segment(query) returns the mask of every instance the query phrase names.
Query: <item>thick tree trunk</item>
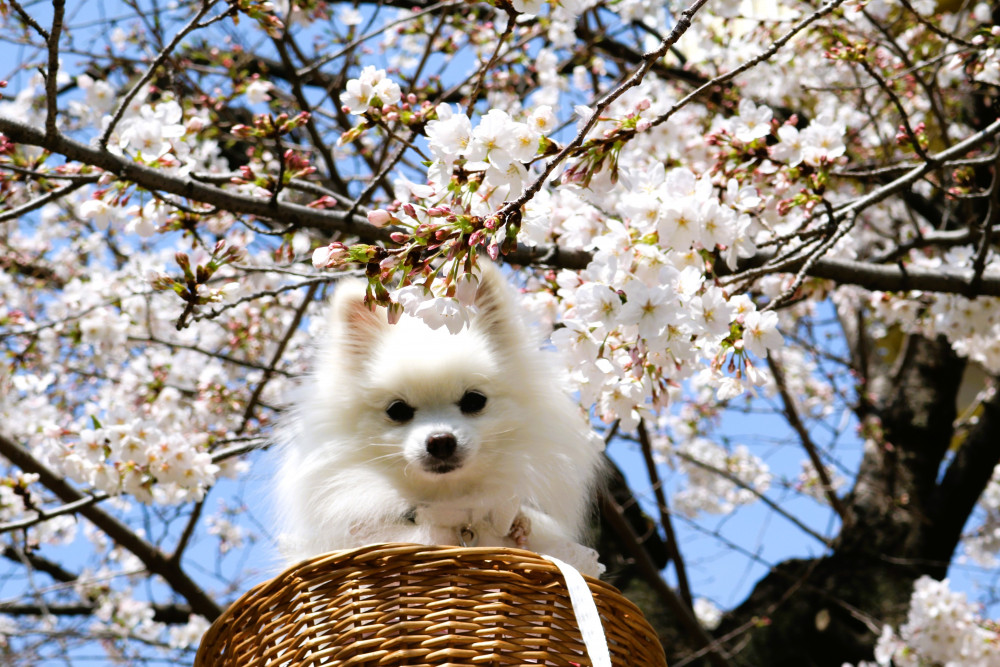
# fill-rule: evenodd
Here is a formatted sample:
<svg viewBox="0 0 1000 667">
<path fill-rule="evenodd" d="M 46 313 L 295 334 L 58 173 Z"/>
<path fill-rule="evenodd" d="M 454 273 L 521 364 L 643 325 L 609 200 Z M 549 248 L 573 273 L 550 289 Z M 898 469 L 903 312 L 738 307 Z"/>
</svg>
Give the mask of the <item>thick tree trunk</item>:
<svg viewBox="0 0 1000 667">
<path fill-rule="evenodd" d="M 954 436 L 955 402 L 965 363 L 955 355 L 946 341 L 911 336 L 893 374 L 868 378 L 868 404 L 861 409 L 867 444 L 855 486 L 844 502 L 848 512 L 832 553 L 824 558 L 783 562 L 764 578 L 744 603 L 726 617 L 716 636 L 721 636 L 755 619 L 759 619 L 753 630 L 736 638 L 729 646 L 733 665 L 767 665 L 773 667 L 840 667 L 843 663 L 871 659 L 875 640 L 884 622 L 896 625 L 904 621 L 913 583 L 921 574 L 943 577 L 964 525 L 1000 456 L 1000 400 L 994 397 L 942 476 L 941 471 Z"/>
<path fill-rule="evenodd" d="M 751 595 L 725 618 L 714 636 L 731 637 L 724 645 L 733 666 L 804 667 L 835 667 L 872 658 L 873 645 L 884 623 L 898 625 L 904 621 L 914 581 L 924 573 L 939 578 L 945 574 L 964 525 L 1000 457 L 1000 392 L 987 402 L 978 421 L 949 461 L 947 455 L 953 444 L 956 400 L 965 365 L 945 341 L 910 337 L 891 369 L 882 364 L 866 364 L 865 399 L 858 408 L 867 444 L 854 488 L 845 498 L 846 518 L 830 555 L 810 560 L 790 560 L 780 564 L 758 583 Z M 612 577 L 642 608 L 658 631 L 672 665 L 699 649 L 699 642 L 683 630 L 675 614 L 627 564 L 628 559 L 617 555 Z M 614 551 L 604 542 L 602 551 L 607 557 Z M 662 544 L 654 540 L 660 560 Z M 641 517 L 631 516 L 636 528 Z"/>
</svg>

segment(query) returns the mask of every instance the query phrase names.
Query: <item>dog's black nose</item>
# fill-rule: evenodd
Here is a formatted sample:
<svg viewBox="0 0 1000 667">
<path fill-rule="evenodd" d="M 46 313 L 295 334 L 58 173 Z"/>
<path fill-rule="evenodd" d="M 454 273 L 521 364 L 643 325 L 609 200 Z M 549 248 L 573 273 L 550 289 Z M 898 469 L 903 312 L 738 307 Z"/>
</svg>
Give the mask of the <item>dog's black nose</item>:
<svg viewBox="0 0 1000 667">
<path fill-rule="evenodd" d="M 426 449 L 429 454 L 436 459 L 444 461 L 450 459 L 455 453 L 457 446 L 457 442 L 453 434 L 444 432 L 430 434 L 426 441 Z"/>
</svg>

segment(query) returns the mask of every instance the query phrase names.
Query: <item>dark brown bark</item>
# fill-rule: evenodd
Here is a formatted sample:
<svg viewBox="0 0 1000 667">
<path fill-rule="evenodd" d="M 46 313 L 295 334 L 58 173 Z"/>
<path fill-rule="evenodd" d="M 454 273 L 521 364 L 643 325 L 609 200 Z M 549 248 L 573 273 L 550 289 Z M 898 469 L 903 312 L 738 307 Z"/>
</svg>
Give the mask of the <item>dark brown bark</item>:
<svg viewBox="0 0 1000 667">
<path fill-rule="evenodd" d="M 946 339 L 907 338 L 892 365 L 874 356 L 857 365 L 868 373 L 861 389 L 869 399 L 858 404 L 868 442 L 853 490 L 842 499 L 846 518 L 830 553 L 817 559 L 792 559 L 779 564 L 759 582 L 747 600 L 726 616 L 713 636 L 724 644 L 729 665 L 754 667 L 841 667 L 842 663 L 871 659 L 873 646 L 883 625 L 904 623 L 914 581 L 923 574 L 943 578 L 964 526 L 1000 458 L 1000 391 L 983 405 L 979 419 L 952 458 L 948 456 L 955 435 L 956 401 L 966 362 L 955 354 Z M 611 565 L 609 578 L 642 607 L 663 641 L 670 665 L 684 659 L 699 649 L 702 643 L 683 630 L 676 614 L 622 554 L 620 542 L 602 545 L 602 555 Z M 631 504 L 629 488 L 617 484 L 617 502 L 633 507 L 632 527 L 637 534 L 652 521 Z M 653 531 L 654 540 L 646 543 L 665 562 L 663 543 Z M 870 340 L 853 348 L 862 351 L 874 348 Z"/>
<path fill-rule="evenodd" d="M 892 374 L 883 366 L 880 375 L 868 378 L 872 412 L 865 415 L 869 440 L 854 488 L 845 499 L 847 517 L 830 555 L 812 560 L 792 560 L 782 563 L 761 580 L 747 600 L 729 615 L 715 635 L 720 636 L 758 618 L 754 628 L 730 642 L 733 665 L 767 665 L 777 667 L 834 667 L 872 657 L 872 648 L 883 623 L 898 625 L 904 621 L 914 581 L 923 574 L 943 578 L 964 524 L 1000 458 L 997 435 L 1000 422 L 1000 400 L 995 397 L 984 406 L 983 416 L 941 476 L 954 435 L 955 403 L 965 364 L 944 339 L 931 340 L 914 336 L 908 340 Z"/>
</svg>

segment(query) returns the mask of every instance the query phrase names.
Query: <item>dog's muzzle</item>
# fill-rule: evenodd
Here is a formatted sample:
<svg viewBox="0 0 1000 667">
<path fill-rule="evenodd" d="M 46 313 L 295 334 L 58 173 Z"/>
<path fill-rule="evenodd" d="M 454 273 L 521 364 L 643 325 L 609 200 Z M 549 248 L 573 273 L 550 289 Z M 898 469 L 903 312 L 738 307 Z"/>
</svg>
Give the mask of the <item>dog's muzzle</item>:
<svg viewBox="0 0 1000 667">
<path fill-rule="evenodd" d="M 440 474 L 451 472 L 461 466 L 462 458 L 458 453 L 458 442 L 454 434 L 447 432 L 437 432 L 429 435 L 425 442 L 425 455 L 422 462 L 423 467 L 430 472 Z"/>
</svg>

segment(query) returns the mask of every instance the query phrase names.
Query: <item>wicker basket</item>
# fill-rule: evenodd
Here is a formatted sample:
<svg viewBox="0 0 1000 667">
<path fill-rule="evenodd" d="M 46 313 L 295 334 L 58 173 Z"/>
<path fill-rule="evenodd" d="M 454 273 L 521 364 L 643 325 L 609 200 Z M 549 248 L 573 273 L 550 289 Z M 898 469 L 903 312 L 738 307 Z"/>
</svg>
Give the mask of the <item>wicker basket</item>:
<svg viewBox="0 0 1000 667">
<path fill-rule="evenodd" d="M 592 664 L 584 648 L 563 577 L 555 565 L 536 554 L 518 549 L 444 547 L 392 544 L 335 552 L 303 562 L 249 591 L 220 616 L 204 636 L 194 667 L 307 666 L 371 666 L 512 665 L 583 666 Z M 624 667 L 666 667 L 663 649 L 639 609 L 610 584 L 586 577 L 601 616 L 613 665 Z"/>
</svg>

